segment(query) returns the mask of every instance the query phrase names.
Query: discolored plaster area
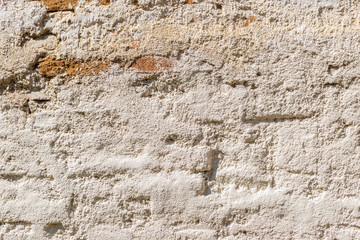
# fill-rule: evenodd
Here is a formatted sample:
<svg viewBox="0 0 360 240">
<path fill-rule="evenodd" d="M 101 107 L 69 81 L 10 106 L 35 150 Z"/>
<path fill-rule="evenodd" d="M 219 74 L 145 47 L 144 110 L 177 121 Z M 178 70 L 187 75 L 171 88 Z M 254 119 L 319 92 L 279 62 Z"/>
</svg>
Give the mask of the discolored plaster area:
<svg viewBox="0 0 360 240">
<path fill-rule="evenodd" d="M 145 0 L 41 1 L 7 0 L 0 3 L 0 239 L 249 239 L 357 239 L 360 233 L 359 162 L 359 92 L 360 88 L 358 3 L 353 1 L 275 1 Z"/>
</svg>

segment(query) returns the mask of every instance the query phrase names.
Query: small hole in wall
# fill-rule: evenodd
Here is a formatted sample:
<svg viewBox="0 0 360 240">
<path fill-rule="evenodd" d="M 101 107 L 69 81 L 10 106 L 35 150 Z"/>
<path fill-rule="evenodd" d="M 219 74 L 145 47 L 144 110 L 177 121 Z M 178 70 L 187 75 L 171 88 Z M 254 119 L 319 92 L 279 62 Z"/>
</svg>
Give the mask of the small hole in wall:
<svg viewBox="0 0 360 240">
<path fill-rule="evenodd" d="M 64 227 L 63 227 L 62 223 L 51 223 L 47 224 L 44 228 L 45 232 L 49 235 L 52 236 L 59 232 L 60 233 L 64 231 Z"/>
<path fill-rule="evenodd" d="M 172 135 L 168 135 L 165 139 L 165 142 L 167 145 L 174 144 L 179 137 L 177 134 L 170 134 Z"/>
<path fill-rule="evenodd" d="M 259 77 L 262 76 L 261 72 L 257 72 L 256 75 L 257 76 Z"/>
<path fill-rule="evenodd" d="M 216 9 L 221 10 L 222 9 L 222 5 L 220 4 L 215 4 L 216 8 Z"/>
</svg>

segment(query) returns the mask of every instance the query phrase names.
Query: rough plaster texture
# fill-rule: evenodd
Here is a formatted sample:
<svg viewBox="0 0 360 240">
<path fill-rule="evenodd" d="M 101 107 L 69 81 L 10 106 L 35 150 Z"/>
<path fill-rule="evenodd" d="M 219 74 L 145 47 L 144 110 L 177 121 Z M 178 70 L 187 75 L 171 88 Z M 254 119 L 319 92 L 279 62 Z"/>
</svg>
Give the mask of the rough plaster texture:
<svg viewBox="0 0 360 240">
<path fill-rule="evenodd" d="M 360 3 L 350 0 L 223 0 L 92 0 L 33 1 L 17 0 L 0 0 L 0 239 L 71 239 L 75 240 L 144 239 L 360 239 L 360 21 L 359 17 Z"/>
</svg>

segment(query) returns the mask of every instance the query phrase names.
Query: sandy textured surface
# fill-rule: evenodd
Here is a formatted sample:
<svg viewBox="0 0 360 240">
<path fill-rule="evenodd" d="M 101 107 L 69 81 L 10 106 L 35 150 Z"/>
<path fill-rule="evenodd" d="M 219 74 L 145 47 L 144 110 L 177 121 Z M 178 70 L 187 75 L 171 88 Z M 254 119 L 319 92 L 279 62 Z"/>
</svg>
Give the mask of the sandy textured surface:
<svg viewBox="0 0 360 240">
<path fill-rule="evenodd" d="M 52 1 L 1 0 L 0 8 L 0 240 L 50 239 L 79 240 L 175 239 L 182 240 L 245 239 L 360 239 L 360 5 L 357 1 L 323 0 L 319 1 L 233 0 L 70 0 Z"/>
</svg>

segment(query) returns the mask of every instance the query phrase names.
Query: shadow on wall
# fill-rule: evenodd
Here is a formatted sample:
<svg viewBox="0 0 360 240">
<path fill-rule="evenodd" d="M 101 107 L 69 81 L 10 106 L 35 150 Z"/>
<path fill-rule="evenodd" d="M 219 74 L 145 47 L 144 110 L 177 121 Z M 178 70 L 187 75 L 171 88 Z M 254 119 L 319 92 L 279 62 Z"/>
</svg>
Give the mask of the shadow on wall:
<svg viewBox="0 0 360 240">
<path fill-rule="evenodd" d="M 213 181 L 215 180 L 217 172 L 219 165 L 220 159 L 222 159 L 223 154 L 221 151 L 217 150 L 216 149 L 213 153 L 211 163 L 211 169 L 208 171 L 204 172 L 205 182 L 205 190 L 204 195 L 207 196 L 211 194 L 211 186 Z"/>
</svg>

